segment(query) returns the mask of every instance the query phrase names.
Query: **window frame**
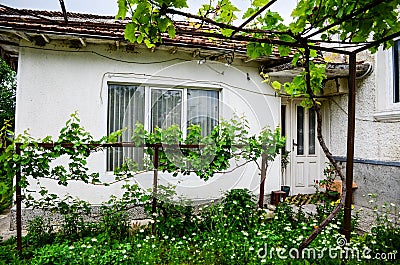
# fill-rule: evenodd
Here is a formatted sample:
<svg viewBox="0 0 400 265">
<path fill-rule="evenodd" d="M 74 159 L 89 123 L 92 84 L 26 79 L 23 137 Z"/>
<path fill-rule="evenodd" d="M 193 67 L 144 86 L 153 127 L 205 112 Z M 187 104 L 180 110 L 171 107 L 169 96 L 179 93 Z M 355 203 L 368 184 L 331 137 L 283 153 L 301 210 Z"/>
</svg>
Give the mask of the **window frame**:
<svg viewBox="0 0 400 265">
<path fill-rule="evenodd" d="M 147 115 L 147 128 L 146 125 L 146 121 L 144 126 L 147 131 L 152 131 L 152 111 L 152 91 L 155 90 L 166 90 L 177 91 L 181 91 L 182 98 L 181 111 L 181 128 L 182 130 L 183 121 L 185 120 L 187 109 L 187 89 L 181 88 L 162 87 L 160 86 L 145 86 L 145 120 Z M 147 89 L 149 93 L 146 93 Z"/>
<path fill-rule="evenodd" d="M 376 60 L 375 70 L 376 69 L 375 79 L 376 95 L 376 109 L 373 116 L 376 121 L 383 122 L 387 121 L 391 122 L 395 122 L 400 121 L 400 101 L 395 103 L 396 77 L 396 63 L 397 63 L 400 70 L 400 62 L 395 61 L 395 47 L 390 48 L 392 49 L 384 50 L 381 47 L 375 56 Z M 400 90 L 400 76 L 397 83 L 398 85 L 397 89 Z M 394 42 L 400 45 L 400 38 Z M 400 47 L 397 45 L 397 52 L 400 52 Z"/>
<path fill-rule="evenodd" d="M 222 87 L 218 86 L 174 86 L 158 84 L 143 84 L 138 83 L 109 81 L 105 85 L 105 92 L 106 98 L 105 102 L 107 102 L 105 109 L 106 123 L 106 134 L 108 134 L 109 130 L 108 126 L 109 122 L 109 91 L 110 85 L 131 86 L 144 87 L 144 114 L 144 120 L 143 124 L 146 131 L 151 131 L 152 119 L 151 106 L 152 108 L 152 90 L 177 90 L 182 92 L 181 117 L 181 125 L 182 135 L 184 139 L 187 135 L 188 101 L 188 90 L 207 90 L 216 91 L 218 94 L 218 111 L 217 115 L 218 119 L 218 124 L 220 124 L 220 118 L 222 114 L 222 107 L 220 102 L 222 101 Z M 113 173 L 113 170 L 110 170 L 108 164 L 108 155 L 106 155 L 106 172 Z"/>
<path fill-rule="evenodd" d="M 393 52 L 393 84 L 392 99 L 392 103 L 397 104 L 395 103 L 400 103 L 400 83 L 399 85 L 400 77 L 400 60 L 399 56 L 400 44 L 400 40 L 396 40 L 394 43 Z"/>
</svg>

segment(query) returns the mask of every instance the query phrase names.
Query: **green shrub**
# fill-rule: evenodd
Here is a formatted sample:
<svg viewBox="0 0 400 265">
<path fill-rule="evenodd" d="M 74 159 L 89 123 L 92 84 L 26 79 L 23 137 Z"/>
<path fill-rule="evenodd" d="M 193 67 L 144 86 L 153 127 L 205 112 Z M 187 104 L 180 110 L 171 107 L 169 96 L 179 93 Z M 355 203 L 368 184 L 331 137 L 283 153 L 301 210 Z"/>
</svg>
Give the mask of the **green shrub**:
<svg viewBox="0 0 400 265">
<path fill-rule="evenodd" d="M 40 247 L 46 244 L 51 243 L 54 238 L 53 229 L 52 225 L 50 224 L 50 220 L 46 220 L 42 217 L 38 216 L 33 219 L 29 221 L 28 222 L 28 226 L 27 230 L 28 232 L 25 238 L 27 244 L 35 248 Z"/>
</svg>

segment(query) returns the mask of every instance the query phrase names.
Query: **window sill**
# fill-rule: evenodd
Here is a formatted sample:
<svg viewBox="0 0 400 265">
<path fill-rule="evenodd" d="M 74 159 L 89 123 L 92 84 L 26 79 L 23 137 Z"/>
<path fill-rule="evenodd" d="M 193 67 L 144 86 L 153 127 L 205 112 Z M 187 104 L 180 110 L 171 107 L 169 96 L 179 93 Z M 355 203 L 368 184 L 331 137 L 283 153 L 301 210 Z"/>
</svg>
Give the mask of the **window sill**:
<svg viewBox="0 0 400 265">
<path fill-rule="evenodd" d="M 378 121 L 400 121 L 400 109 L 398 110 L 382 111 L 374 114 L 374 119 Z"/>
</svg>

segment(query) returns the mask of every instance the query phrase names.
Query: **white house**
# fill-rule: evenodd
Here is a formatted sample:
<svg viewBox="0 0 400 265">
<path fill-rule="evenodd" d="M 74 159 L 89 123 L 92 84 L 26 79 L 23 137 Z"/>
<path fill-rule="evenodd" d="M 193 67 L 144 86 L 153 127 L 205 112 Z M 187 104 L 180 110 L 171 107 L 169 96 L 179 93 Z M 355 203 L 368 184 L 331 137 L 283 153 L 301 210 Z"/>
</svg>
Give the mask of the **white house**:
<svg viewBox="0 0 400 265">
<path fill-rule="evenodd" d="M 241 43 L 214 41 L 179 34 L 175 39 L 165 38 L 163 45 L 152 50 L 125 42 L 123 34 L 125 22 L 117 21 L 113 18 L 69 13 L 67 26 L 59 12 L 20 11 L 19 15 L 5 8 L 1 8 L 1 26 L 2 47 L 11 58 L 18 57 L 18 77 L 16 123 L 16 134 L 28 129 L 33 137 L 42 138 L 48 135 L 56 136 L 71 113 L 77 111 L 85 129 L 98 138 L 115 130 L 126 127 L 132 129 L 137 121 L 143 123 L 148 130 L 156 126 L 165 126 L 178 123 L 183 129 L 189 121 L 199 123 L 206 133 L 222 118 L 229 119 L 234 115 L 247 117 L 251 129 L 254 134 L 266 126 L 274 128 L 280 125 L 280 100 L 269 86 L 262 83 L 259 73 L 260 62 L 254 62 L 248 59 L 245 52 L 245 44 Z M 246 187 L 256 192 L 259 182 L 259 171 L 256 165 L 250 164 L 229 174 L 218 175 L 206 182 L 195 176 L 179 176 L 175 178 L 166 174 L 159 174 L 161 183 L 169 182 L 176 185 L 179 192 L 190 198 L 200 200 L 218 198 L 222 191 L 237 187 Z M 67 188 L 60 188 L 59 192 L 67 192 L 93 202 L 107 201 L 109 195 L 119 193 L 119 185 L 105 188 L 91 187 L 71 182 Z M 105 179 L 113 177 L 113 167 L 123 158 L 115 154 L 108 156 L 105 151 L 90 158 L 90 166 Z M 278 159 L 268 168 L 267 191 L 280 189 L 280 164 Z M 152 187 L 152 172 L 136 176 L 136 181 L 144 187 Z M 122 140 L 129 142 L 131 133 L 129 129 Z M 279 61 L 279 57 L 274 56 L 270 61 Z"/>
<path fill-rule="evenodd" d="M 125 22 L 108 17 L 69 13 L 67 25 L 61 13 L 57 12 L 18 10 L 0 7 L 0 40 L 1 54 L 18 72 L 16 123 L 16 134 L 20 133 L 29 128 L 32 135 L 37 138 L 57 134 L 71 113 L 78 111 L 83 126 L 97 138 L 117 129 L 134 126 L 136 120 L 144 123 L 147 129 L 160 125 L 178 123 L 184 128 L 188 121 L 197 121 L 206 132 L 222 118 L 229 118 L 236 115 L 247 117 L 252 132 L 256 133 L 266 126 L 273 128 L 280 125 L 287 138 L 287 148 L 290 152 L 290 163 L 282 176 L 280 158 L 270 165 L 267 174 L 266 191 L 279 190 L 281 185 L 290 186 L 292 194 L 314 192 L 315 180 L 322 178 L 325 159 L 316 139 L 316 122 L 314 113 L 302 108 L 299 101 L 278 97 L 270 86 L 264 83 L 259 74 L 261 67 L 274 70 L 271 76 L 283 80 L 291 77 L 290 71 L 276 71 L 276 66 L 289 62 L 291 58 L 282 58 L 276 53 L 269 57 L 252 60 L 246 56 L 245 43 L 198 37 L 178 33 L 174 39 L 165 37 L 162 44 L 154 49 L 150 49 L 124 41 L 123 33 Z M 399 125 L 398 81 L 394 91 L 391 81 L 379 82 L 380 75 L 387 75 L 391 65 L 390 55 L 386 61 L 378 61 L 377 65 L 383 65 L 386 72 L 381 73 L 379 66 L 372 74 L 359 80 L 358 101 L 358 127 L 364 118 L 371 121 L 357 128 L 356 158 L 360 158 L 359 162 L 372 160 L 377 165 L 390 167 L 387 175 L 398 189 L 394 200 L 399 200 Z M 259 171 L 255 164 L 249 164 L 231 173 L 218 175 L 206 182 L 195 176 L 179 176 L 175 178 L 166 174 L 160 174 L 160 182 L 176 184 L 178 192 L 194 200 L 218 198 L 222 191 L 236 187 L 245 187 L 258 193 Z M 345 78 L 349 73 L 335 68 L 329 73 L 330 81 L 326 83 L 325 93 L 326 99 L 322 104 L 324 116 L 323 132 L 332 151 L 339 159 L 345 155 L 346 123 L 347 114 L 343 111 L 347 102 Z M 96 203 L 107 199 L 109 195 L 117 193 L 119 186 L 103 188 L 85 186 L 72 183 L 66 188 L 59 188 L 58 192 L 67 192 Z M 112 167 L 119 156 L 109 156 L 104 152 L 91 157 L 90 164 L 93 169 L 101 173 L 102 178 L 112 178 Z M 150 173 L 138 175 L 136 179 L 143 187 L 150 187 L 152 179 Z M 360 174 L 355 174 L 361 191 L 364 185 L 371 185 L 376 178 L 369 176 L 365 183 L 361 181 L 364 171 L 360 169 Z M 383 85 L 388 96 L 377 92 Z M 389 100 L 390 95 L 398 95 L 394 103 Z M 190 28 L 190 24 L 182 23 L 180 27 Z M 366 75 L 371 73 L 368 69 L 359 72 Z M 380 133 L 382 123 L 388 127 Z M 391 123 L 378 122 L 392 119 Z M 367 58 L 375 65 L 374 58 Z M 129 132 L 124 140 L 129 139 Z"/>
</svg>

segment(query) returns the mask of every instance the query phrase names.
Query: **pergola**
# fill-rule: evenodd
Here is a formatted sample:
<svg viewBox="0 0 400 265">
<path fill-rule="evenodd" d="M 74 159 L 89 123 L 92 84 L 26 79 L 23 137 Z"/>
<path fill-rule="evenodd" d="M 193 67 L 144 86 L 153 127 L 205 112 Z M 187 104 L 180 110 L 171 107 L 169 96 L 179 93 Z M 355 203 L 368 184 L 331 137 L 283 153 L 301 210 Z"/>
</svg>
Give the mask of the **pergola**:
<svg viewBox="0 0 400 265">
<path fill-rule="evenodd" d="M 352 42 L 351 38 L 347 41 L 338 41 L 324 40 L 320 38 L 321 34 L 325 33 L 344 22 L 350 21 L 358 16 L 367 12 L 374 8 L 378 8 L 380 4 L 388 2 L 383 0 L 376 0 L 366 4 L 360 8 L 355 9 L 350 13 L 337 20 L 333 23 L 322 28 L 316 29 L 310 26 L 302 33 L 295 35 L 291 35 L 295 41 L 290 42 L 278 40 L 277 36 L 291 34 L 287 31 L 283 32 L 268 30 L 253 29 L 246 26 L 279 0 L 272 0 L 262 7 L 239 26 L 234 26 L 216 22 L 211 19 L 168 8 L 164 10 L 168 14 L 174 14 L 198 20 L 204 23 L 208 23 L 220 28 L 234 30 L 230 36 L 224 36 L 219 33 L 192 32 L 193 35 L 200 34 L 205 36 L 252 42 L 265 43 L 276 45 L 282 45 L 294 48 L 301 48 L 305 49 L 305 61 L 306 81 L 309 93 L 312 99 L 315 96 L 310 88 L 310 73 L 309 69 L 310 55 L 310 49 L 325 52 L 330 52 L 345 55 L 349 57 L 349 64 L 348 86 L 349 90 L 348 101 L 347 151 L 346 174 L 343 189 L 345 197 L 344 208 L 344 222 L 343 226 L 344 234 L 348 243 L 350 239 L 351 221 L 352 188 L 345 187 L 352 187 L 353 179 L 355 133 L 356 86 L 356 59 L 358 54 L 372 48 L 377 47 L 383 43 L 394 39 L 400 36 L 400 32 L 390 33 L 377 40 L 362 42 Z M 299 249 L 302 250 L 317 236 L 322 229 L 334 216 L 341 208 L 340 204 L 323 223 L 300 245 Z M 335 160 L 325 145 L 322 136 L 319 125 L 318 136 L 321 146 L 330 162 L 334 164 L 338 171 Z M 258 33 L 263 37 L 252 37 L 248 35 Z M 318 117 L 318 123 L 321 123 L 321 117 Z M 238 33 L 248 33 L 246 34 L 238 35 Z M 177 32 L 181 32 L 178 27 Z"/>
</svg>

